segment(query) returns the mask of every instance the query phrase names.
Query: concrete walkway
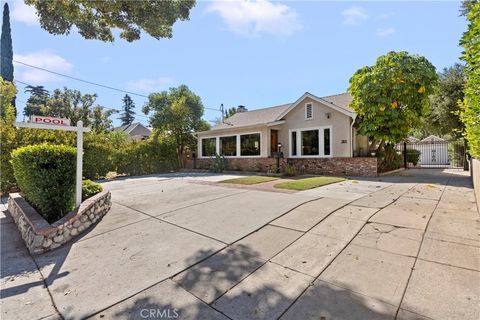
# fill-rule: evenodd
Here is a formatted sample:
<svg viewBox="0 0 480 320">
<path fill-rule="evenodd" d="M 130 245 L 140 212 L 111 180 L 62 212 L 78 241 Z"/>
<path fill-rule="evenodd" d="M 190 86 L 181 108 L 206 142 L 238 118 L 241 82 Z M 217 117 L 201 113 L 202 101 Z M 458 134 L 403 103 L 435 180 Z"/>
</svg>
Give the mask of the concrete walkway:
<svg viewBox="0 0 480 320">
<path fill-rule="evenodd" d="M 106 185 L 112 190 L 114 205 L 110 213 L 88 233 L 69 246 L 32 259 L 23 245 L 8 215 L 2 216 L 2 286 L 1 305 L 2 319 L 84 318 L 111 319 L 353 319 L 480 319 L 480 220 L 469 178 L 461 174 L 444 173 L 439 170 L 410 170 L 399 175 L 366 180 L 352 180 L 307 191 L 288 194 L 220 187 L 190 181 L 218 181 L 229 177 L 202 175 L 169 175 L 111 182 Z"/>
</svg>

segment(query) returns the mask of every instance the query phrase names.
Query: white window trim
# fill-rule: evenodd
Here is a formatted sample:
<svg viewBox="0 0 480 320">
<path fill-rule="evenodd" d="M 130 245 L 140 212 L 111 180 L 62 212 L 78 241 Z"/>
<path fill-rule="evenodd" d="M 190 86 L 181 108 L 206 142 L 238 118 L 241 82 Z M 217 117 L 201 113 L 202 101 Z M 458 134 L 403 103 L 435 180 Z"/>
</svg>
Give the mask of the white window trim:
<svg viewBox="0 0 480 320">
<path fill-rule="evenodd" d="M 319 127 L 304 128 L 292 129 L 289 130 L 289 135 L 288 139 L 289 143 L 289 157 L 292 158 L 333 158 L 333 147 L 332 143 L 333 139 L 333 130 L 332 126 L 321 126 Z M 319 130 L 319 155 L 302 155 L 302 145 L 301 132 L 306 131 L 310 131 L 313 130 Z M 325 155 L 324 148 L 324 129 L 330 129 L 330 155 Z M 293 131 L 297 132 L 296 136 L 297 142 L 297 155 L 292 155 L 292 143 L 291 134 Z"/>
<path fill-rule="evenodd" d="M 314 116 L 313 109 L 314 109 L 313 107 L 313 103 L 309 102 L 307 104 L 306 102 L 304 107 L 305 115 L 305 120 L 313 120 Z M 307 116 L 308 112 L 307 114 L 307 106 L 310 105 L 311 109 L 311 116 L 309 119 Z"/>
<path fill-rule="evenodd" d="M 226 134 L 215 136 L 205 137 L 201 137 L 199 142 L 200 148 L 200 157 L 198 158 L 204 159 L 208 159 L 212 157 L 208 156 L 204 156 L 201 152 L 202 148 L 203 139 L 216 138 L 216 154 L 220 154 L 220 137 L 231 137 L 236 136 L 236 156 L 223 156 L 226 158 L 260 158 L 264 157 L 262 154 L 263 136 L 262 132 L 258 131 L 253 132 L 245 132 L 233 134 Z M 249 135 L 252 134 L 260 134 L 260 155 L 256 156 L 241 156 L 241 141 L 240 136 L 245 135 Z"/>
</svg>

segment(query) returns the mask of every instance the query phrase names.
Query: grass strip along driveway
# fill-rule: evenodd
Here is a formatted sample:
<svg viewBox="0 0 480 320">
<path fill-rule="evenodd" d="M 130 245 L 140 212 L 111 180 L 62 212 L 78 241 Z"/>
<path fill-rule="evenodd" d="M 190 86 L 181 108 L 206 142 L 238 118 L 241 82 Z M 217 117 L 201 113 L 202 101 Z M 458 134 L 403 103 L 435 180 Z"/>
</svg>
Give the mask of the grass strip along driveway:
<svg viewBox="0 0 480 320">
<path fill-rule="evenodd" d="M 280 178 L 275 177 L 259 176 L 250 176 L 246 177 L 236 178 L 220 181 L 220 183 L 230 183 L 235 184 L 250 185 L 262 183 L 271 181 L 279 179 Z"/>
<path fill-rule="evenodd" d="M 321 176 L 319 177 L 313 177 L 296 180 L 279 183 L 274 185 L 275 188 L 295 190 L 305 190 L 314 188 L 334 183 L 343 181 L 347 180 L 345 178 L 335 177 L 329 177 Z"/>
</svg>

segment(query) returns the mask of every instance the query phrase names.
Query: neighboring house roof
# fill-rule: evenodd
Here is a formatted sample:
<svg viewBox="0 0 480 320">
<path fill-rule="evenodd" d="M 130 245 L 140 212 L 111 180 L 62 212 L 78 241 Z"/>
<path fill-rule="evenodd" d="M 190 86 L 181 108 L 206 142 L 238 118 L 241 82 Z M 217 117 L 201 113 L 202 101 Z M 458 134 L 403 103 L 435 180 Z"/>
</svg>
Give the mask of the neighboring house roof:
<svg viewBox="0 0 480 320">
<path fill-rule="evenodd" d="M 215 126 L 210 130 L 222 130 L 236 128 L 252 127 L 260 125 L 271 125 L 280 124 L 285 116 L 302 101 L 307 97 L 319 102 L 331 108 L 349 116 L 355 119 L 356 113 L 348 107 L 352 99 L 349 93 L 346 93 L 323 97 L 318 97 L 307 92 L 295 102 L 272 107 L 259 109 L 243 112 L 237 112 L 232 116 L 224 120 L 224 122 Z"/>
<path fill-rule="evenodd" d="M 113 129 L 115 131 L 121 131 L 126 133 L 132 136 L 132 132 L 135 136 L 143 135 L 141 136 L 149 136 L 151 132 L 151 130 L 140 123 L 136 122 L 138 123 L 133 123 L 129 125 L 120 126 Z"/>
<path fill-rule="evenodd" d="M 434 135 L 431 135 L 418 142 L 419 143 L 424 143 L 439 142 L 443 142 L 447 141 L 439 137 Z"/>
<path fill-rule="evenodd" d="M 408 136 L 410 137 L 407 137 L 406 142 L 412 143 L 416 143 L 420 141 L 421 140 L 417 138 L 412 136 Z"/>
</svg>

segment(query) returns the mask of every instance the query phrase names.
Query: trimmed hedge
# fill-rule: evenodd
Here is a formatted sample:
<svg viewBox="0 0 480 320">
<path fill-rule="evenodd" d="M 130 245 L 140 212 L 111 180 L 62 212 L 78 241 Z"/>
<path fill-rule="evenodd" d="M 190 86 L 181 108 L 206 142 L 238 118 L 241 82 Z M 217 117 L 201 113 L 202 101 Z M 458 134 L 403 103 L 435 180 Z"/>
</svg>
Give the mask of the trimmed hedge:
<svg viewBox="0 0 480 320">
<path fill-rule="evenodd" d="M 105 144 L 95 143 L 87 143 L 84 149 L 83 158 L 83 176 L 88 179 L 97 179 L 102 177 L 106 177 L 107 173 L 114 170 L 112 161 L 113 149 L 111 146 Z"/>
<path fill-rule="evenodd" d="M 115 153 L 114 162 L 117 173 L 131 175 L 142 175 L 168 171 L 174 169 L 176 166 L 175 162 L 176 158 L 175 153 L 175 149 L 168 143 L 164 142 L 160 143 L 152 141 L 144 141 L 138 142 L 132 141 L 116 152 Z"/>
<path fill-rule="evenodd" d="M 26 199 L 48 222 L 54 222 L 74 209 L 75 201 L 76 150 L 75 148 L 62 145 L 39 144 L 20 148 L 13 151 L 11 161 L 18 186 Z"/>
</svg>

